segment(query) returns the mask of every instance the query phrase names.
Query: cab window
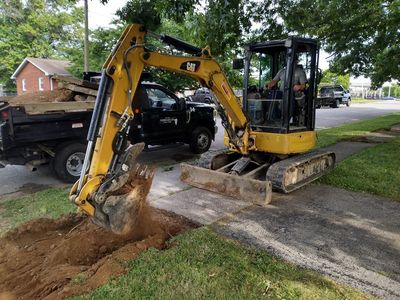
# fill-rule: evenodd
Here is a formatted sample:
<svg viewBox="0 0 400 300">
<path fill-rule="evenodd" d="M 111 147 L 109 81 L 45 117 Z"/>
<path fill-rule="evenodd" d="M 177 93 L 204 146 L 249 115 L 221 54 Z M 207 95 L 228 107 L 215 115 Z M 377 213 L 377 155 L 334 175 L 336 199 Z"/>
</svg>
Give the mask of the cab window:
<svg viewBox="0 0 400 300">
<path fill-rule="evenodd" d="M 267 82 L 271 81 L 275 75 L 273 72 L 273 59 L 272 55 L 265 53 L 253 53 L 250 62 L 250 71 L 248 80 L 249 84 L 247 92 L 247 115 L 251 122 L 253 129 L 260 130 L 263 128 L 282 128 L 282 92 L 278 90 L 266 90 L 265 86 Z"/>
<path fill-rule="evenodd" d="M 163 91 L 159 89 L 153 88 L 147 88 L 146 90 L 148 98 L 150 108 L 153 108 L 165 110 L 177 110 L 178 105 L 175 99 L 176 98 L 174 98 Z"/>
</svg>

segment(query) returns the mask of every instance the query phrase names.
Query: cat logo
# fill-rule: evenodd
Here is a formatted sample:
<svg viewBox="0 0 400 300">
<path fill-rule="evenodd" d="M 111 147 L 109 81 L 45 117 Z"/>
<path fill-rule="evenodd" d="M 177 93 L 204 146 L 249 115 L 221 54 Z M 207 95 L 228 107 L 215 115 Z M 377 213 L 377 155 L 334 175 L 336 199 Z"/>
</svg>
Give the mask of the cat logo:
<svg viewBox="0 0 400 300">
<path fill-rule="evenodd" d="M 181 64 L 180 69 L 183 70 L 191 72 L 197 72 L 199 68 L 200 64 L 200 62 L 198 61 L 192 60 L 194 61 L 187 61 Z"/>
<path fill-rule="evenodd" d="M 187 70 L 193 72 L 197 71 L 196 70 L 196 65 L 197 64 L 193 63 L 188 62 L 187 65 Z"/>
</svg>

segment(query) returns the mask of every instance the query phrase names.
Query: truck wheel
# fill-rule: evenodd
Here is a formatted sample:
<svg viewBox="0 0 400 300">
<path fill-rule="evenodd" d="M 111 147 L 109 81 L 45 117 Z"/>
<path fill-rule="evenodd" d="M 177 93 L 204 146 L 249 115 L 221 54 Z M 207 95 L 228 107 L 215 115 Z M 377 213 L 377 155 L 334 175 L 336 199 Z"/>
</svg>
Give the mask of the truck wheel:
<svg viewBox="0 0 400 300">
<path fill-rule="evenodd" d="M 203 127 L 196 127 L 191 134 L 190 143 L 189 143 L 191 151 L 197 154 L 199 154 L 207 151 L 210 147 L 212 138 L 211 133 L 207 128 Z"/>
<path fill-rule="evenodd" d="M 86 145 L 79 143 L 71 143 L 69 144 L 64 144 L 59 147 L 55 154 L 53 165 L 54 170 L 57 176 L 63 181 L 69 183 L 73 183 L 79 179 L 83 164 L 86 150 Z"/>
<path fill-rule="evenodd" d="M 339 108 L 340 104 L 340 103 L 339 99 L 335 99 L 334 103 L 330 106 L 333 108 Z"/>
<path fill-rule="evenodd" d="M 351 104 L 351 99 L 349 98 L 346 104 L 346 105 L 348 108 Z"/>
</svg>

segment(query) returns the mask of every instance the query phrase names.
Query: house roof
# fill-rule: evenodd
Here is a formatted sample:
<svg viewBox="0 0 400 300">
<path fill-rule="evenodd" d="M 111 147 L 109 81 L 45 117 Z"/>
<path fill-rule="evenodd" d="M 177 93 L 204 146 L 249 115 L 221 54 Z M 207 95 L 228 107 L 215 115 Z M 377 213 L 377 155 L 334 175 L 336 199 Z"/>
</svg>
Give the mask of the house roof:
<svg viewBox="0 0 400 300">
<path fill-rule="evenodd" d="M 45 73 L 45 76 L 51 76 L 56 74 L 59 75 L 72 75 L 65 69 L 70 65 L 70 61 L 60 60 L 51 59 L 35 58 L 28 57 L 24 59 L 24 60 L 18 67 L 14 73 L 12 74 L 11 79 L 16 79 L 16 77 L 19 73 L 25 66 L 28 62 L 32 64 L 39 69 Z"/>
</svg>

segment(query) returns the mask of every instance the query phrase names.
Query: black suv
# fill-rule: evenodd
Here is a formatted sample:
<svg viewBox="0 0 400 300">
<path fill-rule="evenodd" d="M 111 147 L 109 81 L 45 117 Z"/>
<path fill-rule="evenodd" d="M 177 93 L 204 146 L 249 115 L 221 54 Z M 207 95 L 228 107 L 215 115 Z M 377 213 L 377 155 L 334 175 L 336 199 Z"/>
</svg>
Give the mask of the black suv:
<svg viewBox="0 0 400 300">
<path fill-rule="evenodd" d="M 133 109 L 135 113 L 130 132 L 130 139 L 134 142 L 144 142 L 148 145 L 160 145 L 178 142 L 183 142 L 189 144 L 191 150 L 195 153 L 202 153 L 208 150 L 217 132 L 216 119 L 216 110 L 211 106 L 206 104 L 193 102 L 187 102 L 183 99 L 179 98 L 166 88 L 158 84 L 147 82 L 142 82 L 136 92 L 133 101 Z"/>
<path fill-rule="evenodd" d="M 348 90 L 345 90 L 344 86 L 338 85 L 330 85 L 328 86 L 324 86 L 320 88 L 319 97 L 317 97 L 316 102 L 315 104 L 316 108 L 320 108 L 322 106 L 329 106 L 334 108 L 338 108 L 340 104 L 346 104 L 346 106 L 350 106 L 351 102 L 351 96 Z"/>
</svg>

